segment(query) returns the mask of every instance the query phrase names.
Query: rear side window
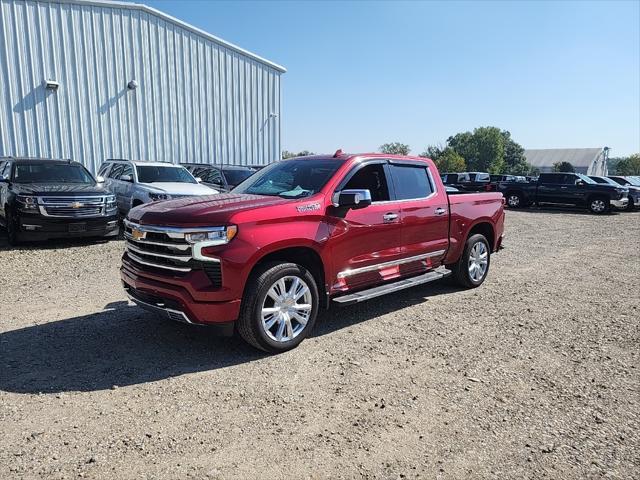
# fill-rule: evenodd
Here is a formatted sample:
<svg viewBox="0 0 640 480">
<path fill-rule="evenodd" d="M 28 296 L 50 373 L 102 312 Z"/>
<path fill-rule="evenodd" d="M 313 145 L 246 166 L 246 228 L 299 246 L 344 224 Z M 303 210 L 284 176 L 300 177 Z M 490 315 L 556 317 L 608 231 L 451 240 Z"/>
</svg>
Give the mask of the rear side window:
<svg viewBox="0 0 640 480">
<path fill-rule="evenodd" d="M 564 175 L 560 174 L 541 174 L 539 178 L 539 183 L 554 184 L 561 184 L 563 180 Z"/>
<path fill-rule="evenodd" d="M 426 167 L 416 166 L 399 165 L 391 164 L 390 167 L 394 181 L 397 200 L 419 199 L 427 197 L 434 191 L 429 178 Z"/>
</svg>

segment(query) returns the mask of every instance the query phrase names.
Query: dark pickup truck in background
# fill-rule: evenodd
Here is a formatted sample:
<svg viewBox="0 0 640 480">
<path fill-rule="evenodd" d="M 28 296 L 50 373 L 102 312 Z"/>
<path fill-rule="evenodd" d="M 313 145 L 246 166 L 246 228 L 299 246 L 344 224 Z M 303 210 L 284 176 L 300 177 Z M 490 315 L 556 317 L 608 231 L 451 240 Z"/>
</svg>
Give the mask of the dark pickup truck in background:
<svg viewBox="0 0 640 480">
<path fill-rule="evenodd" d="M 9 244 L 14 245 L 25 240 L 43 240 L 53 238 L 76 237 L 116 237 L 119 233 L 116 198 L 79 163 L 67 160 L 6 158 L 0 158 L 0 224 L 6 227 Z"/>
<path fill-rule="evenodd" d="M 498 191 L 502 192 L 506 200 L 507 207 L 516 208 L 522 208 L 534 204 L 538 205 L 545 204 L 580 206 L 585 207 L 593 213 L 599 214 L 608 212 L 612 206 L 622 209 L 626 208 L 628 201 L 628 189 L 621 186 L 617 187 L 607 184 L 598 184 L 587 176 L 577 173 L 542 173 L 536 182 L 524 183 L 505 182 L 498 185 Z"/>
</svg>

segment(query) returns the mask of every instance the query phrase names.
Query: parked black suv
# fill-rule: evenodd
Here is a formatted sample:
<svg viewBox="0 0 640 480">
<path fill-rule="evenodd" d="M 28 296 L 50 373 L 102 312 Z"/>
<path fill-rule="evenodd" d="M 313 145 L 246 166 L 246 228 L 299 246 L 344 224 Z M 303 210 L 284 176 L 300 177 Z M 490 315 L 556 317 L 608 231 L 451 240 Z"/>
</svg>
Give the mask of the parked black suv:
<svg viewBox="0 0 640 480">
<path fill-rule="evenodd" d="M 30 158 L 6 158 L 0 158 L 0 222 L 7 230 L 9 243 L 13 245 L 25 240 L 43 240 L 51 238 L 100 236 L 105 237 L 117 236 L 119 231 L 116 200 L 81 164 L 67 160 L 36 159 Z"/>
<path fill-rule="evenodd" d="M 254 173 L 255 169 L 247 166 L 231 165 L 224 165 L 218 166 L 209 164 L 189 163 L 181 164 L 190 171 L 194 177 L 202 179 L 202 183 L 215 189 L 222 192 L 228 192 Z"/>
<path fill-rule="evenodd" d="M 550 204 L 580 206 L 586 207 L 593 213 L 598 214 L 608 212 L 611 206 L 623 209 L 627 207 L 628 197 L 628 189 L 607 184 L 598 184 L 587 176 L 577 173 L 541 173 L 537 181 L 528 183 L 512 182 L 499 183 L 498 187 L 506 199 L 507 206 L 514 208 L 521 208 L 533 204 Z"/>
<path fill-rule="evenodd" d="M 640 186 L 636 186 L 630 182 L 624 183 L 624 177 L 614 177 L 594 176 L 590 176 L 591 179 L 600 184 L 608 184 L 616 187 L 621 186 L 629 190 L 628 199 L 627 210 L 632 211 L 637 207 L 640 207 Z"/>
</svg>

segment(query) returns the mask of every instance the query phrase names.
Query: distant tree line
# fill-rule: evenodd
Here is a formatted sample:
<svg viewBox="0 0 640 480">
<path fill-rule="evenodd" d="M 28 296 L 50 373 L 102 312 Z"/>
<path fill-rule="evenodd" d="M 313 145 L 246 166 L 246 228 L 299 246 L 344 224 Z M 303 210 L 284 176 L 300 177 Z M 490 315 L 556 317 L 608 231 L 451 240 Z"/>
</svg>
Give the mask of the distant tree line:
<svg viewBox="0 0 640 480">
<path fill-rule="evenodd" d="M 513 140 L 509 131 L 490 126 L 488 127 L 480 127 L 470 131 L 459 133 L 448 138 L 445 145 L 429 145 L 419 156 L 431 158 L 441 172 L 480 171 L 496 174 L 503 174 L 526 175 L 540 173 L 526 161 L 523 147 Z M 382 145 L 379 150 L 383 153 L 407 155 L 410 151 L 410 147 L 405 144 L 395 142 Z"/>
<path fill-rule="evenodd" d="M 626 176 L 629 175 L 640 175 L 640 153 L 636 153 L 627 157 L 618 157 L 609 159 L 609 169 L 613 171 L 618 175 Z"/>
</svg>

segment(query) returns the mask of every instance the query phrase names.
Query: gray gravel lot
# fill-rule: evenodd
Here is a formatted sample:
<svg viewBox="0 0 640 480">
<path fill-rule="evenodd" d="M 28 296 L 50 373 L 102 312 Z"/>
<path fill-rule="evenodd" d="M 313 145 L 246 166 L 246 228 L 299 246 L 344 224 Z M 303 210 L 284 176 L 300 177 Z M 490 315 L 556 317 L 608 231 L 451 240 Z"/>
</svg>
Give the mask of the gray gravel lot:
<svg viewBox="0 0 640 480">
<path fill-rule="evenodd" d="M 315 336 L 290 353 L 268 357 L 245 346 L 240 340 L 217 338 L 204 329 L 165 322 L 127 303 L 117 277 L 122 241 L 103 243 L 73 242 L 10 250 L 0 236 L 0 426 L 0 478 L 456 478 L 637 478 L 640 471 L 640 377 L 639 373 L 640 261 L 640 213 L 594 216 L 576 212 L 508 211 L 506 249 L 494 256 L 487 282 L 477 290 L 460 291 L 443 284 L 420 287 L 353 307 L 333 309 L 321 317 Z"/>
</svg>

